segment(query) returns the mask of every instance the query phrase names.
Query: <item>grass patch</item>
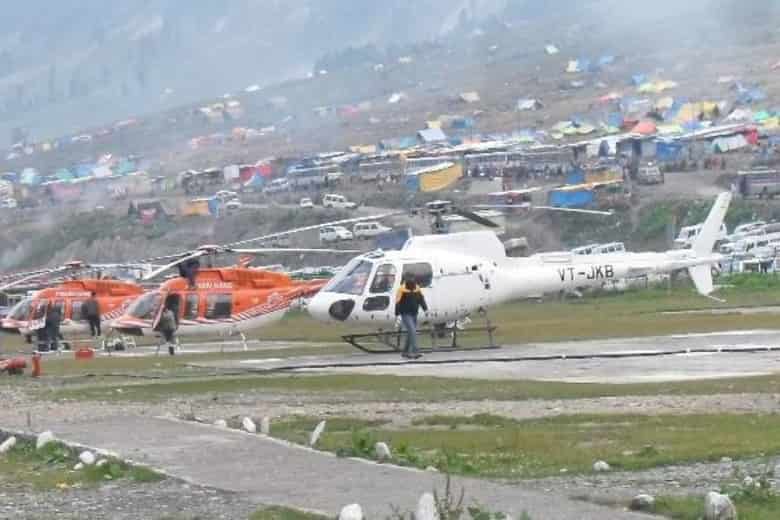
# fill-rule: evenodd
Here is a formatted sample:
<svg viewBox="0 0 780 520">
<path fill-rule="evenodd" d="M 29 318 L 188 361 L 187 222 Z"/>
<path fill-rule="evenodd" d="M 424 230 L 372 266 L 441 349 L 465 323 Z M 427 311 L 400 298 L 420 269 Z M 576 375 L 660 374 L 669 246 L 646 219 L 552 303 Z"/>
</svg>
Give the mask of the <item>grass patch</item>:
<svg viewBox="0 0 780 520">
<path fill-rule="evenodd" d="M 433 466 L 443 471 L 474 476 L 500 478 L 533 478 L 556 475 L 564 468 L 570 473 L 589 473 L 595 460 L 605 460 L 616 470 L 636 471 L 664 465 L 702 461 L 716 461 L 725 456 L 735 458 L 754 457 L 780 453 L 780 415 L 745 415 L 717 414 L 712 415 L 674 416 L 594 415 L 568 416 L 522 421 L 470 418 L 456 418 L 448 424 L 493 424 L 489 427 L 464 430 L 453 429 L 435 432 L 418 426 L 407 430 L 392 430 L 379 427 L 356 427 L 348 431 L 346 421 L 341 429 L 327 427 L 318 444 L 320 448 L 340 454 L 371 457 L 374 441 L 385 441 L 391 446 L 395 462 L 422 468 Z M 273 434 L 295 441 L 308 435 L 312 423 L 290 423 Z M 297 431 L 296 424 L 304 424 L 308 427 Z M 428 423 L 441 424 L 442 420 L 435 418 Z"/>
<path fill-rule="evenodd" d="M 748 496 L 742 495 L 735 495 L 732 499 L 741 520 L 776 520 L 780 515 L 780 496 L 768 493 Z M 704 514 L 704 500 L 700 497 L 661 497 L 656 500 L 656 513 L 665 517 L 675 520 L 700 520 Z"/>
<path fill-rule="evenodd" d="M 160 402 L 176 395 L 183 396 L 260 391 L 291 395 L 314 394 L 321 399 L 344 399 L 347 393 L 350 400 L 363 402 L 380 401 L 409 402 L 501 400 L 506 401 L 537 399 L 569 399 L 626 396 L 665 395 L 699 395 L 753 393 L 780 393 L 780 374 L 745 378 L 653 383 L 613 384 L 556 382 L 517 380 L 509 381 L 382 375 L 346 374 L 342 375 L 302 375 L 217 377 L 148 383 L 118 384 L 113 380 L 110 386 L 94 386 L 62 389 L 56 393 L 42 392 L 40 398 L 112 401 Z"/>
<path fill-rule="evenodd" d="M 252 514 L 249 520 L 326 520 L 328 517 L 279 506 L 274 506 L 261 509 Z"/>
<path fill-rule="evenodd" d="M 125 479 L 141 483 L 156 482 L 162 480 L 163 476 L 146 467 L 130 465 L 118 460 L 107 458 L 108 462 L 101 466 L 87 466 L 77 471 L 72 469 L 78 462 L 78 451 L 58 442 L 51 443 L 37 451 L 33 442 L 19 441 L 14 448 L 0 458 L 0 482 L 4 485 L 14 485 L 29 486 L 36 490 L 64 489 L 76 487 L 98 486 L 106 481 Z"/>
<path fill-rule="evenodd" d="M 512 426 L 519 424 L 517 420 L 496 415 L 483 413 L 470 416 L 459 416 L 437 415 L 419 418 L 412 421 L 413 426 L 441 426 L 456 429 L 459 427 L 471 427 L 492 428 Z"/>
<path fill-rule="evenodd" d="M 303 416 L 299 417 L 292 417 L 285 420 L 271 422 L 271 435 L 301 444 L 308 444 L 309 436 L 316 426 L 322 419 Z M 355 431 L 365 430 L 371 428 L 378 428 L 387 423 L 387 421 L 379 420 L 368 420 L 340 417 L 326 418 L 327 421 L 326 430 L 334 434 L 350 434 Z"/>
</svg>

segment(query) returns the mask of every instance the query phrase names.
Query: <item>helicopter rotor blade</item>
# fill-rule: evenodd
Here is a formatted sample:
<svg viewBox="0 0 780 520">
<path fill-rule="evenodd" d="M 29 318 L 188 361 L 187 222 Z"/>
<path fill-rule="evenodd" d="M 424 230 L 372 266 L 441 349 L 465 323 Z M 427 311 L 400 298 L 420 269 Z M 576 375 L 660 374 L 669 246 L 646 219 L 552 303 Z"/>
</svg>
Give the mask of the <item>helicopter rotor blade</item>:
<svg viewBox="0 0 780 520">
<path fill-rule="evenodd" d="M 246 249 L 235 249 L 229 248 L 224 251 L 228 253 L 245 254 L 281 253 L 325 253 L 348 254 L 357 254 L 364 252 L 360 250 L 330 249 L 304 248 L 268 248 Z"/>
<path fill-rule="evenodd" d="M 550 211 L 554 211 L 568 213 L 574 213 L 595 215 L 608 216 L 613 216 L 615 212 L 611 211 L 592 210 L 582 209 L 568 208 L 564 208 L 545 206 L 533 206 L 529 209 L 536 209 Z"/>
<path fill-rule="evenodd" d="M 297 233 L 315 230 L 326 227 L 349 224 L 367 221 L 378 220 L 394 216 L 405 215 L 407 211 L 398 211 L 363 217 L 358 217 L 334 221 L 287 230 L 257 237 L 243 240 L 224 245 L 224 249 L 231 249 L 235 247 L 255 242 L 259 242 Z"/>
<path fill-rule="evenodd" d="M 491 220 L 471 211 L 460 209 L 462 208 L 453 208 L 452 213 L 463 217 L 483 226 L 491 228 L 499 228 L 500 225 Z"/>
<path fill-rule="evenodd" d="M 199 250 L 180 257 L 176 260 L 168 264 L 161 266 L 142 277 L 142 280 L 146 281 L 154 278 L 162 273 L 187 261 L 199 258 L 208 254 L 208 251 Z"/>
</svg>

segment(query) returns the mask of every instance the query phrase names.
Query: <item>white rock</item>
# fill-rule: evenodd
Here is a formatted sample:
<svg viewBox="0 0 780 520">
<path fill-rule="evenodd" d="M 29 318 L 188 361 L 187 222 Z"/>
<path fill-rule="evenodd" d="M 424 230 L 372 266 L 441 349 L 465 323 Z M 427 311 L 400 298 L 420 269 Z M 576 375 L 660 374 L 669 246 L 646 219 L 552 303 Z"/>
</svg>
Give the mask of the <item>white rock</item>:
<svg viewBox="0 0 780 520">
<path fill-rule="evenodd" d="M 361 506 L 358 504 L 349 504 L 351 505 L 344 506 L 339 513 L 338 520 L 363 520 L 363 512 Z"/>
<path fill-rule="evenodd" d="M 12 436 L 8 438 L 1 444 L 0 445 L 0 454 L 2 454 L 6 453 L 12 449 L 16 444 L 17 440 L 16 437 Z"/>
<path fill-rule="evenodd" d="M 80 462 L 75 465 L 74 464 L 73 470 L 75 471 L 79 471 L 83 469 L 84 468 L 84 464 L 81 462 Z"/>
<path fill-rule="evenodd" d="M 436 473 L 439 471 L 436 467 L 432 466 L 427 466 L 425 469 L 425 471 L 430 472 L 432 472 Z"/>
<path fill-rule="evenodd" d="M 256 433 L 257 430 L 254 421 L 248 417 L 244 417 L 242 421 L 242 426 L 244 430 L 250 433 Z"/>
<path fill-rule="evenodd" d="M 213 425 L 220 428 L 227 428 L 227 422 L 223 419 L 219 419 L 214 421 Z"/>
<path fill-rule="evenodd" d="M 377 460 L 388 460 L 392 458 L 390 448 L 386 443 L 382 442 L 377 442 L 374 447 L 375 456 Z"/>
<path fill-rule="evenodd" d="M 97 461 L 96 466 L 97 467 L 101 467 L 108 463 L 108 460 L 106 459 L 101 459 Z"/>
<path fill-rule="evenodd" d="M 631 501 L 629 508 L 630 510 L 635 511 L 652 512 L 655 507 L 655 499 L 653 496 L 645 494 L 641 494 L 634 497 Z"/>
<path fill-rule="evenodd" d="M 96 460 L 95 456 L 92 452 L 88 451 L 83 451 L 79 456 L 79 460 L 86 466 L 90 466 L 94 464 Z"/>
<path fill-rule="evenodd" d="M 311 434 L 309 441 L 309 446 L 314 447 L 318 441 L 324 430 L 326 425 L 326 421 L 322 420 L 324 421 L 319 422 Z"/>
<path fill-rule="evenodd" d="M 725 464 L 729 464 L 733 462 L 732 458 L 728 457 L 722 457 L 720 461 L 721 463 Z"/>
<path fill-rule="evenodd" d="M 269 435 L 270 433 L 270 418 L 268 417 L 264 417 L 261 419 L 260 428 L 260 433 L 264 435 Z"/>
<path fill-rule="evenodd" d="M 36 443 L 36 449 L 40 449 L 44 447 L 55 440 L 53 433 L 50 431 L 46 431 L 41 433 L 37 436 Z"/>
<path fill-rule="evenodd" d="M 603 461 L 599 461 L 595 462 L 593 466 L 593 470 L 596 472 L 606 472 L 611 470 L 610 466 L 607 462 Z"/>
<path fill-rule="evenodd" d="M 705 497 L 704 506 L 705 511 L 704 516 L 704 520 L 737 520 L 737 514 L 735 506 L 728 496 L 715 492 L 710 491 Z"/>
<path fill-rule="evenodd" d="M 414 517 L 415 520 L 438 520 L 439 516 L 437 511 L 434 497 L 432 493 L 428 493 L 426 492 L 420 497 Z"/>
<path fill-rule="evenodd" d="M 743 480 L 742 486 L 746 488 L 750 488 L 755 487 L 756 481 L 750 476 L 746 476 Z"/>
</svg>

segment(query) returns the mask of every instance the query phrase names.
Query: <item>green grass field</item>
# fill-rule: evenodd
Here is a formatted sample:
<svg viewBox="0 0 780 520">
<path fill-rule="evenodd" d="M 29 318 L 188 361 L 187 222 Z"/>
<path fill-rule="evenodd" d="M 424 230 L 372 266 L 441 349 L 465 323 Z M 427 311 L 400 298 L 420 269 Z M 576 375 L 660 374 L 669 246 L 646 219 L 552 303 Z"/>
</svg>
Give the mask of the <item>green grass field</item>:
<svg viewBox="0 0 780 520">
<path fill-rule="evenodd" d="M 330 419 L 318 447 L 343 455 L 372 458 L 374 442 L 387 441 L 393 452 L 394 462 L 424 468 L 430 465 L 447 472 L 484 477 L 519 479 L 559 475 L 562 469 L 571 474 L 590 473 L 595 460 L 605 460 L 616 470 L 636 471 L 664 465 L 719 460 L 725 456 L 734 458 L 759 457 L 780 453 L 780 415 L 749 415 L 714 414 L 684 416 L 582 415 L 520 421 L 489 415 L 469 417 L 431 417 L 417 422 L 415 426 L 402 430 L 387 429 L 382 423 L 342 418 Z M 312 418 L 296 418 L 272 424 L 271 434 L 295 442 L 303 442 L 319 420 Z"/>
<path fill-rule="evenodd" d="M 72 469 L 79 461 L 77 451 L 57 442 L 51 443 L 39 450 L 35 449 L 34 442 L 20 441 L 8 453 L 0 457 L 0 486 L 28 487 L 34 490 L 66 489 L 74 487 L 97 486 L 110 480 L 126 479 L 136 482 L 156 482 L 163 479 L 162 475 L 142 466 L 132 466 L 120 461 L 109 459 L 108 463 L 100 467 L 89 466 L 77 471 Z"/>
</svg>

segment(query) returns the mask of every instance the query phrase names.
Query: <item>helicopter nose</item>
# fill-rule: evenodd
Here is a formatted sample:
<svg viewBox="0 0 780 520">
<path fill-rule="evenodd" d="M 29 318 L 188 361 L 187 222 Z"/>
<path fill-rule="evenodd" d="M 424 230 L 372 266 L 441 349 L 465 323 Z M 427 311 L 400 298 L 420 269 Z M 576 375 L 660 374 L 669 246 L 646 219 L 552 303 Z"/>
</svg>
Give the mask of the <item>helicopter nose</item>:
<svg viewBox="0 0 780 520">
<path fill-rule="evenodd" d="M 322 321 L 346 321 L 356 305 L 354 300 L 343 295 L 321 292 L 316 295 L 308 305 L 308 309 L 311 315 L 316 319 Z"/>
</svg>

